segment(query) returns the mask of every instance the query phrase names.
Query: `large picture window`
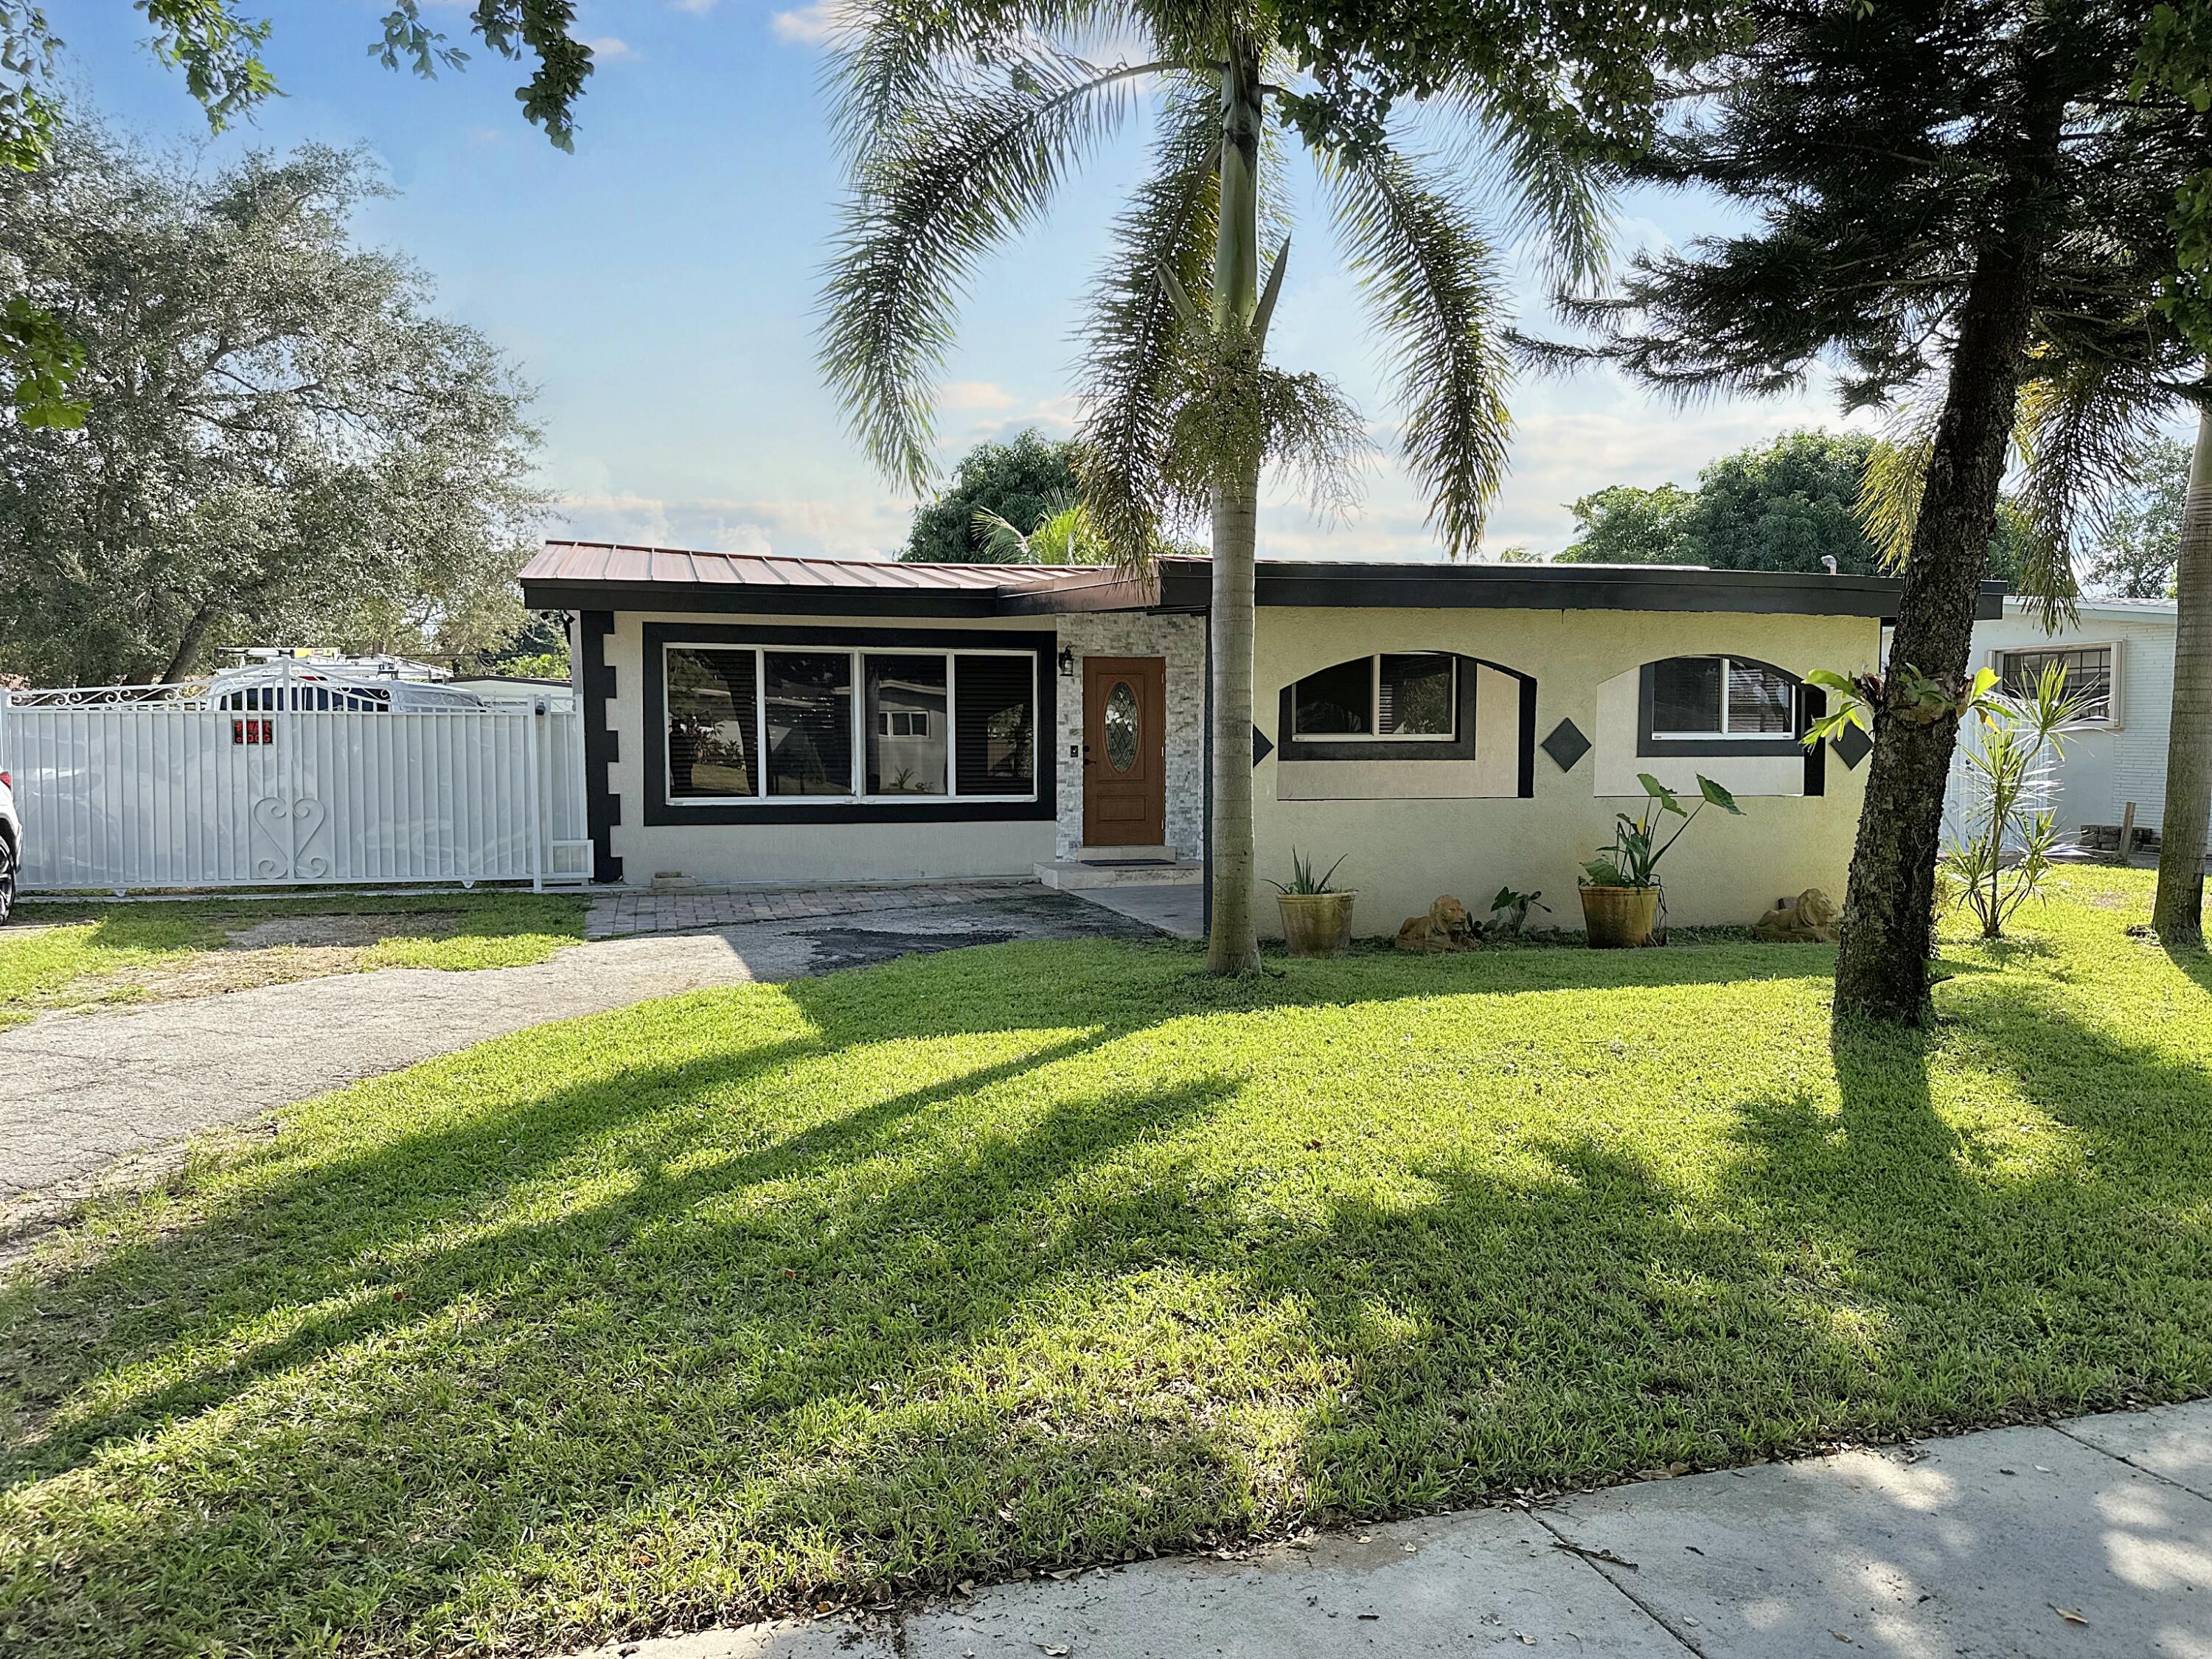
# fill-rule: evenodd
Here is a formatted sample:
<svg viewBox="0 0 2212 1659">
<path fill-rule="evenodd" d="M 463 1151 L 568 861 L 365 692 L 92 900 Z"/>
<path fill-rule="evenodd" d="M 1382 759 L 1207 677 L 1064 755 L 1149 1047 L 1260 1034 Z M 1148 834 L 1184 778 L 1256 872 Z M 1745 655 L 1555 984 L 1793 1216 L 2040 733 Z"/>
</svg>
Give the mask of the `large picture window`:
<svg viewBox="0 0 2212 1659">
<path fill-rule="evenodd" d="M 1457 663 L 1447 653 L 1379 653 L 1350 660 L 1307 676 L 1295 684 L 1292 697 L 1293 736 L 1301 739 L 1356 738 L 1451 741 L 1456 735 Z"/>
<path fill-rule="evenodd" d="M 811 801 L 926 802 L 954 799 L 1034 800 L 1037 786 L 1037 690 L 1035 652 L 799 649 L 671 644 L 665 653 L 666 793 L 670 804 Z"/>
<path fill-rule="evenodd" d="M 1662 660 L 1651 665 L 1650 737 L 1662 741 L 1670 738 L 1793 738 L 1796 729 L 1796 680 L 1782 672 L 1765 665 L 1724 657 L 1686 657 Z"/>
<path fill-rule="evenodd" d="M 2081 722 L 2111 723 L 2115 720 L 2113 647 L 2110 644 L 2083 647 L 2010 650 L 1997 653 L 1997 665 L 2002 691 L 2015 698 L 2033 699 L 2043 672 L 2054 666 L 2063 672 L 2065 694 L 2082 699 Z"/>
</svg>

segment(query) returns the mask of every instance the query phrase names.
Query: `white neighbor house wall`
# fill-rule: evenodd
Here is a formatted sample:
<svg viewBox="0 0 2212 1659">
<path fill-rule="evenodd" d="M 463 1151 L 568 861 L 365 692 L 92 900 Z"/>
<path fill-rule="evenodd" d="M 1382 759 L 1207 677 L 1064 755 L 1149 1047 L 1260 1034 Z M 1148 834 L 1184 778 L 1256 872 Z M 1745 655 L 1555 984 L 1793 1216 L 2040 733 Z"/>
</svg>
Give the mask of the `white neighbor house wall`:
<svg viewBox="0 0 2212 1659">
<path fill-rule="evenodd" d="M 2172 600 L 2082 599 L 2075 623 L 2048 635 L 2024 600 L 2008 598 L 2003 619 L 1977 623 L 1972 634 L 1973 665 L 1996 667 L 1998 653 L 2009 649 L 2075 649 L 2109 645 L 2114 648 L 2115 710 L 2111 724 L 2084 727 L 2069 737 L 2067 757 L 2059 764 L 2056 805 L 2061 832 L 2072 840 L 2082 824 L 2118 825 L 2130 801 L 2134 802 L 2137 827 L 2155 830 L 2161 824 L 2174 661 L 2175 611 Z"/>
<path fill-rule="evenodd" d="M 336 680 L 297 686 L 281 677 L 257 685 L 258 707 L 216 708 L 199 686 L 0 693 L 0 769 L 9 771 L 25 832 L 21 884 L 26 890 L 98 890 L 434 881 L 583 881 L 589 874 L 579 714 L 564 690 L 502 707 L 386 712 L 311 706 Z"/>
</svg>

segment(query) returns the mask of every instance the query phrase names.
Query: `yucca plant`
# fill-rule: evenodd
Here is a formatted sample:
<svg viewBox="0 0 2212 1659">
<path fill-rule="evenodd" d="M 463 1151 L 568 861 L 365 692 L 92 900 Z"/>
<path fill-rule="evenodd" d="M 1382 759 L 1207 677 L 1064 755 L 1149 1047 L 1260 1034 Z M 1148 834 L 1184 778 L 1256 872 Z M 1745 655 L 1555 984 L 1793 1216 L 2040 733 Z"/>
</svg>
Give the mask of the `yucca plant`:
<svg viewBox="0 0 2212 1659">
<path fill-rule="evenodd" d="M 1516 65 L 1445 65 L 1425 80 L 1427 149 L 1402 148 L 1389 122 L 1326 119 L 1262 0 L 942 0 L 928 6 L 861 0 L 847 12 L 833 76 L 850 192 L 826 286 L 823 362 L 870 455 L 896 481 L 922 489 L 933 470 L 932 386 L 984 254 L 1037 223 L 1068 174 L 1145 107 L 1155 116 L 1149 172 L 1121 215 L 1084 324 L 1079 473 L 1086 509 L 1115 562 L 1141 569 L 1171 526 L 1206 522 L 1212 538 L 1212 898 L 1208 966 L 1217 973 L 1256 972 L 1250 747 L 1257 494 L 1265 466 L 1288 469 L 1323 508 L 1348 506 L 1364 426 L 1333 384 L 1270 364 L 1266 343 L 1289 252 L 1280 175 L 1294 143 L 1316 168 L 1346 254 L 1388 343 L 1408 468 L 1425 489 L 1440 540 L 1454 556 L 1474 551 L 1505 463 L 1502 265 L 1477 198 L 1543 234 L 1562 281 L 1587 279 L 1601 262 L 1599 173 L 1569 120 L 1538 118 Z"/>
<path fill-rule="evenodd" d="M 1999 939 L 2014 912 L 2039 893 L 2061 844 L 2055 811 L 2047 803 L 2057 784 L 2056 763 L 2063 757 L 2067 732 L 2082 718 L 2083 698 L 2067 691 L 2064 670 L 2055 664 L 2044 670 L 2032 695 L 2016 696 L 1983 687 L 1970 705 L 1974 740 L 1960 746 L 1959 782 L 1966 786 L 1965 833 L 1946 842 L 1940 866 L 1953 885 L 1957 901 L 1975 911 L 1984 939 Z"/>
<path fill-rule="evenodd" d="M 1333 893 L 1337 890 L 1333 884 L 1334 875 L 1343 861 L 1342 855 L 1324 872 L 1316 875 L 1314 865 L 1292 848 L 1292 878 L 1288 883 L 1270 879 L 1269 884 L 1283 895 L 1291 896 L 1316 896 Z"/>
</svg>

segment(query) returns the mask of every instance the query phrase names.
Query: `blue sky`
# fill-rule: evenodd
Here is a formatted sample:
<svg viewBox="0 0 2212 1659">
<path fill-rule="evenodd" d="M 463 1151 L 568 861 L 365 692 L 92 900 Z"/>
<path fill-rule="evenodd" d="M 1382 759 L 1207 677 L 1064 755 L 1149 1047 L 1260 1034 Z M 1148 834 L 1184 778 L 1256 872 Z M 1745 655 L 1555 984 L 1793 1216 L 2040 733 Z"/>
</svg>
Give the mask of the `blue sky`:
<svg viewBox="0 0 2212 1659">
<path fill-rule="evenodd" d="M 264 0 L 276 29 L 264 56 L 287 94 L 246 125 L 211 141 L 179 76 L 155 64 L 140 43 L 141 18 L 120 0 L 66 0 L 51 8 L 75 94 L 146 137 L 196 145 L 210 159 L 310 139 L 370 147 L 400 194 L 362 215 L 363 238 L 405 251 L 433 276 L 441 306 L 498 340 L 539 391 L 544 476 L 574 535 L 786 553 L 871 557 L 896 551 L 914 501 L 874 474 L 851 441 L 813 363 L 813 300 L 840 187 L 819 86 L 824 20 L 820 6 L 759 0 L 586 0 L 580 21 L 600 64 L 580 105 L 575 154 L 561 155 L 520 117 L 516 67 L 478 52 L 464 72 L 428 82 L 386 70 L 368 56 L 384 0 Z M 1567 501 L 1610 483 L 1689 483 L 1711 457 L 1795 426 L 1838 423 L 1826 394 L 1674 409 L 1595 371 L 1516 388 L 1511 476 L 1492 515 L 1487 551 L 1518 542 L 1548 552 L 1571 538 Z M 962 344 L 946 368 L 939 424 L 948 463 L 976 441 L 1034 424 L 1055 435 L 1072 430 L 1071 328 L 1106 225 L 1139 168 L 1143 119 L 1064 195 L 1052 222 L 995 261 L 968 306 Z M 1306 215 L 1294 247 L 1272 347 L 1283 364 L 1334 374 L 1368 416 L 1379 447 L 1361 509 L 1343 523 L 1316 523 L 1294 496 L 1279 495 L 1262 519 L 1263 555 L 1346 558 L 1439 556 L 1418 494 L 1392 459 L 1393 415 L 1356 289 L 1337 264 L 1324 220 Z M 1672 197 L 1625 204 L 1625 245 L 1681 241 L 1717 223 L 1710 206 Z M 1541 325 L 1540 294 L 1524 259 L 1516 285 L 1523 322 Z M 435 0 L 424 11 L 460 40 L 466 7 Z"/>
</svg>

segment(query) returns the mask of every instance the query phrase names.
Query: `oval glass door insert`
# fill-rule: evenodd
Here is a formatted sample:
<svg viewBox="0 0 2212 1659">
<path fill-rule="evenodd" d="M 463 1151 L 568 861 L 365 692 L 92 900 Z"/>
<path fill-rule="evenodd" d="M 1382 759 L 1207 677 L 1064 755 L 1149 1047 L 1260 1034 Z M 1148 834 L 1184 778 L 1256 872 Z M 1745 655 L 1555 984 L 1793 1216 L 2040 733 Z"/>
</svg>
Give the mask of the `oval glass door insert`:
<svg viewBox="0 0 2212 1659">
<path fill-rule="evenodd" d="M 1107 698 L 1103 718 L 1106 757 L 1109 768 L 1116 773 L 1128 773 L 1137 760 L 1139 714 L 1137 699 L 1127 681 L 1116 681 Z"/>
</svg>

